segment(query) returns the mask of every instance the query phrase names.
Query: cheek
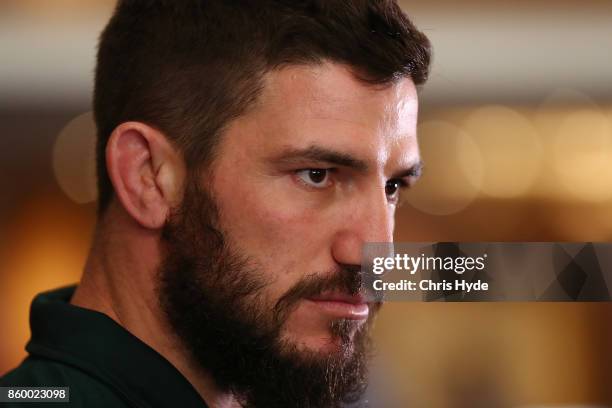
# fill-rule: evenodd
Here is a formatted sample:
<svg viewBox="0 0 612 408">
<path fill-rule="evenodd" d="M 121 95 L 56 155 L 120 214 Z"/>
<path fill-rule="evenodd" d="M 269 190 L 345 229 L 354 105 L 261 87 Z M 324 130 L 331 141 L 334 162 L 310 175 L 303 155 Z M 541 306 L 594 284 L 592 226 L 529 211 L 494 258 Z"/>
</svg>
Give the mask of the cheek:
<svg viewBox="0 0 612 408">
<path fill-rule="evenodd" d="M 321 231 L 320 224 L 324 224 L 324 217 L 320 210 L 313 207 L 310 203 L 303 199 L 304 194 L 292 185 L 293 181 L 290 176 L 265 176 L 253 174 L 248 177 L 236 178 L 240 183 L 223 182 L 221 186 L 230 186 L 230 189 L 217 188 L 218 203 L 221 210 L 222 224 L 227 232 L 245 250 L 249 252 L 254 251 L 258 254 L 278 257 L 288 253 L 294 253 L 313 240 L 316 231 Z"/>
<path fill-rule="evenodd" d="M 281 296 L 306 274 L 316 272 L 325 267 L 330 249 L 329 239 L 323 234 L 325 221 L 319 212 L 311 208 L 302 200 L 298 200 L 295 193 L 287 187 L 288 180 L 277 179 L 266 182 L 253 182 L 235 186 L 231 195 L 219 191 L 218 199 L 221 210 L 221 224 L 231 244 L 243 254 L 254 260 L 261 269 L 272 281 L 268 295 L 275 300 Z"/>
</svg>

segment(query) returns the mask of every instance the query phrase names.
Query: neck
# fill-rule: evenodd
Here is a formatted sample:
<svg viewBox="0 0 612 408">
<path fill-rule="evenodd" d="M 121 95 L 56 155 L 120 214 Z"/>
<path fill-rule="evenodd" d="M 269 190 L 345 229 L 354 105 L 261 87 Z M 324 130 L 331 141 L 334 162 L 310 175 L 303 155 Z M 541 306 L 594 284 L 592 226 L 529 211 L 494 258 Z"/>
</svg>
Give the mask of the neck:
<svg viewBox="0 0 612 408">
<path fill-rule="evenodd" d="M 93 244 L 84 271 L 81 281 L 71 301 L 74 305 L 104 313 L 168 360 L 192 385 L 211 408 L 231 408 L 240 406 L 232 395 L 220 391 L 212 378 L 194 365 L 182 344 L 169 325 L 159 305 L 156 292 L 157 270 L 161 260 L 159 244 L 159 232 L 143 228 L 134 222 L 128 215 L 115 205 L 111 205 L 97 226 Z"/>
</svg>

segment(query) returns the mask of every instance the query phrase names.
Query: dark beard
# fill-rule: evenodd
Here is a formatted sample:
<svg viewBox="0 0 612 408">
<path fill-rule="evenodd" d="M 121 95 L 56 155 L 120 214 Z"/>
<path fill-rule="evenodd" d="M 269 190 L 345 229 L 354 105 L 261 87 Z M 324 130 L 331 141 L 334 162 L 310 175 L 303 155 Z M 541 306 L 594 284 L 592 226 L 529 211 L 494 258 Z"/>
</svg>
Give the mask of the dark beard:
<svg viewBox="0 0 612 408">
<path fill-rule="evenodd" d="M 322 354 L 307 350 L 298 350 L 295 345 L 281 339 L 281 332 L 287 317 L 300 300 L 330 289 L 339 289 L 349 293 L 357 293 L 362 283 L 360 272 L 349 267 L 322 276 L 315 274 L 307 276 L 286 293 L 275 305 L 269 305 L 262 294 L 270 280 L 248 258 L 239 254 L 228 242 L 218 226 L 218 211 L 213 199 L 207 192 L 191 184 L 186 191 L 181 209 L 172 214 L 163 230 L 162 239 L 165 256 L 159 271 L 159 297 L 161 306 L 173 328 L 199 367 L 211 376 L 219 388 L 236 396 L 243 406 L 273 408 L 303 407 L 314 408 L 341 407 L 342 403 L 357 401 L 367 386 L 367 363 L 370 352 L 369 327 L 379 304 L 372 304 L 369 321 L 362 325 L 350 320 L 335 320 L 329 329 L 339 343 L 338 351 Z"/>
</svg>

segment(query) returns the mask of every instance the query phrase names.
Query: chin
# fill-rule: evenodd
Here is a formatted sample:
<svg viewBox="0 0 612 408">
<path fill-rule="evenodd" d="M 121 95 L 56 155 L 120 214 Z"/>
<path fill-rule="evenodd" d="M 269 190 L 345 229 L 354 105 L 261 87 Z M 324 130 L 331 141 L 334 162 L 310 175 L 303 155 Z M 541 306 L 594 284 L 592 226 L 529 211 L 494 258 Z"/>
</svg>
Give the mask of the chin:
<svg viewBox="0 0 612 408">
<path fill-rule="evenodd" d="M 353 350 L 353 339 L 355 331 L 341 335 L 335 334 L 332 329 L 328 328 L 320 333 L 313 333 L 309 335 L 288 335 L 284 338 L 287 343 L 295 345 L 296 349 L 305 354 L 312 356 L 329 357 L 335 354 L 346 356 L 351 354 Z"/>
<path fill-rule="evenodd" d="M 342 318 L 333 318 L 306 303 L 295 309 L 285 323 L 283 330 L 282 341 L 291 348 L 308 355 L 327 357 L 337 354 L 345 356 L 352 354 L 357 333 L 361 330 L 367 330 L 366 320 L 357 320 Z"/>
</svg>

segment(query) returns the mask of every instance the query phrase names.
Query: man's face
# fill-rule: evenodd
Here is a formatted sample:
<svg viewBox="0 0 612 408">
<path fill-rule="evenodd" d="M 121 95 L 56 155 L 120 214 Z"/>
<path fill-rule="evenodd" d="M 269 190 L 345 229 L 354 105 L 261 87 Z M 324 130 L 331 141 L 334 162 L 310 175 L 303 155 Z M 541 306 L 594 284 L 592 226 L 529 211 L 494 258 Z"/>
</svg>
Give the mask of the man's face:
<svg viewBox="0 0 612 408">
<path fill-rule="evenodd" d="M 214 378 L 218 386 L 241 396 L 247 406 L 335 406 L 341 401 L 358 396 L 365 385 L 368 330 L 379 305 L 367 302 L 361 292 L 362 277 L 360 270 L 362 245 L 366 242 L 392 242 L 394 213 L 400 184 L 413 184 L 420 166 L 416 137 L 417 96 L 413 83 L 408 78 L 383 88 L 363 85 L 343 66 L 327 64 L 318 66 L 293 66 L 268 74 L 257 105 L 228 126 L 217 149 L 214 163 L 200 179 L 190 178 L 181 208 L 173 211 L 161 235 L 165 254 L 160 270 L 159 298 L 169 321 L 198 364 Z"/>
<path fill-rule="evenodd" d="M 257 107 L 229 127 L 220 147 L 213 173 L 212 189 L 221 213 L 220 223 L 232 245 L 257 263 L 270 282 L 261 294 L 269 304 L 274 304 L 298 282 L 311 275 L 333 275 L 341 266 L 360 266 L 362 245 L 366 242 L 391 242 L 399 182 L 413 183 L 419 162 L 416 134 L 417 110 L 417 93 L 410 79 L 379 89 L 358 81 L 348 69 L 340 65 L 326 64 L 321 66 L 292 66 L 269 75 Z M 343 299 L 340 293 L 326 293 L 313 299 L 302 299 L 288 317 L 282 331 L 283 338 L 303 348 L 324 353 L 335 349 L 337 341 L 330 331 L 330 322 L 338 318 L 351 319 L 355 329 L 368 318 L 368 306 L 357 297 Z"/>
</svg>

